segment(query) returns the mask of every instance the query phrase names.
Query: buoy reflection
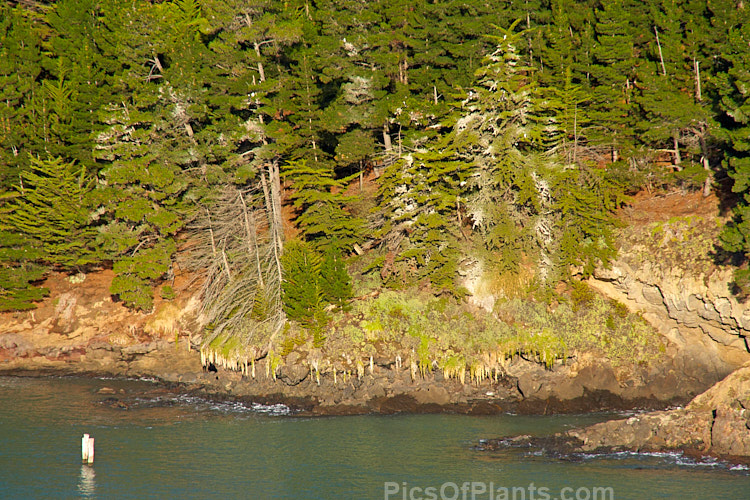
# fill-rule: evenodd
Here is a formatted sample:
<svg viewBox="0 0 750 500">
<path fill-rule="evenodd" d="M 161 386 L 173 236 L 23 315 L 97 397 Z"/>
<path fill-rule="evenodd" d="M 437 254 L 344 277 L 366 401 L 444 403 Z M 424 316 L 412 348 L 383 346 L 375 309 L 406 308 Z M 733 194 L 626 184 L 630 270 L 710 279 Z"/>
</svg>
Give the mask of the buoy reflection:
<svg viewBox="0 0 750 500">
<path fill-rule="evenodd" d="M 78 489 L 81 494 L 86 497 L 90 497 L 94 495 L 96 490 L 95 471 L 93 467 L 87 464 L 83 464 L 81 467 L 81 471 L 78 485 Z"/>
</svg>

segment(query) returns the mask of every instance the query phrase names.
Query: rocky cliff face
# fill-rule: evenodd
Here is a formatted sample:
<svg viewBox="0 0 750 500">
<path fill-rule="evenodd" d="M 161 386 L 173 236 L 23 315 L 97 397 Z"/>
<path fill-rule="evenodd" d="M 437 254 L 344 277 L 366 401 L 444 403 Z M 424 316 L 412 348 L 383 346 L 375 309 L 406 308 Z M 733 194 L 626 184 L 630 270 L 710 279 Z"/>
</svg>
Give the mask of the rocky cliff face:
<svg viewBox="0 0 750 500">
<path fill-rule="evenodd" d="M 113 301 L 108 292 L 112 277 L 112 271 L 102 271 L 97 273 L 70 276 L 51 274 L 44 285 L 55 291 L 54 296 L 42 301 L 35 311 L 0 313 L 0 372 L 21 372 L 29 370 L 53 373 L 87 373 L 105 375 L 156 377 L 176 382 L 183 380 L 184 374 L 201 372 L 200 358 L 196 350 L 190 350 L 190 315 L 194 316 L 196 302 L 184 301 L 180 306 L 166 302 L 161 303 L 154 314 L 144 314 L 127 309 L 120 303 Z"/>
<path fill-rule="evenodd" d="M 632 311 L 640 313 L 671 342 L 670 356 L 685 366 L 693 366 L 695 371 L 711 374 L 718 380 L 749 360 L 748 336 L 750 332 L 750 303 L 739 302 L 731 291 L 732 269 L 727 266 L 715 265 L 713 244 L 720 229 L 720 221 L 712 217 L 687 216 L 643 225 L 631 226 L 621 232 L 619 256 L 608 269 L 599 269 L 588 282 L 591 286 L 607 296 L 623 303 Z"/>
<path fill-rule="evenodd" d="M 750 460 L 750 356 L 748 344 L 750 329 L 750 303 L 739 302 L 731 290 L 732 268 L 715 264 L 713 247 L 722 223 L 712 216 L 678 216 L 668 220 L 631 225 L 621 232 L 619 256 L 609 269 L 599 269 L 587 283 L 602 293 L 627 305 L 630 310 L 640 313 L 670 341 L 669 356 L 688 376 L 724 378 L 719 382 L 696 397 L 684 408 L 655 412 L 607 422 L 557 435 L 538 444 L 559 449 L 564 452 L 655 451 L 670 449 L 702 454 L 707 453 L 744 461 Z M 510 441 L 516 444 L 534 444 L 534 438 L 520 437 Z"/>
</svg>

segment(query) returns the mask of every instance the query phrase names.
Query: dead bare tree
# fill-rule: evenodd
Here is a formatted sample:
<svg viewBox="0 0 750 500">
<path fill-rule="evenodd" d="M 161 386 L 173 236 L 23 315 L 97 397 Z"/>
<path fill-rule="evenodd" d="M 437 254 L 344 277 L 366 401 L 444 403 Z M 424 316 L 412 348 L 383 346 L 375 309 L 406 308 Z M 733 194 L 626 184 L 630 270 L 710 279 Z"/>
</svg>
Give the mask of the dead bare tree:
<svg viewBox="0 0 750 500">
<path fill-rule="evenodd" d="M 212 202 L 206 205 L 190 226 L 190 246 L 185 264 L 202 276 L 203 286 L 200 296 L 202 301 L 201 317 L 204 330 L 203 350 L 209 360 L 234 369 L 247 369 L 248 363 L 265 356 L 273 344 L 274 338 L 286 321 L 281 302 L 281 287 L 282 273 L 280 258 L 283 231 L 280 225 L 280 201 L 273 199 L 279 189 L 268 185 L 270 180 L 279 177 L 270 167 L 268 172 L 262 172 L 253 184 L 243 187 L 226 185 Z"/>
</svg>

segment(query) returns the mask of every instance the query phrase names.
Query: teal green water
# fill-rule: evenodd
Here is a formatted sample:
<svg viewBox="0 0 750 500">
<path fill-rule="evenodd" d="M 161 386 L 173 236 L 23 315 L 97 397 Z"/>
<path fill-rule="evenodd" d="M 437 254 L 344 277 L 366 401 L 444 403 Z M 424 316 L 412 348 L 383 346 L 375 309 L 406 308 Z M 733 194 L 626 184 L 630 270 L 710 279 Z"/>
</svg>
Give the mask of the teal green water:
<svg viewBox="0 0 750 500">
<path fill-rule="evenodd" d="M 431 415 L 304 418 L 284 415 L 284 407 L 248 407 L 236 404 L 218 404 L 169 393 L 148 382 L 76 379 L 36 379 L 0 377 L 0 499 L 57 498 L 186 498 L 391 499 L 472 498 L 476 500 L 511 498 L 538 499 L 592 499 L 611 490 L 617 499 L 679 498 L 684 499 L 750 499 L 750 471 L 709 460 L 694 462 L 677 455 L 618 455 L 560 460 L 529 450 L 508 450 L 491 453 L 476 451 L 473 446 L 481 439 L 525 433 L 544 434 L 605 419 L 606 415 L 536 417 Z M 85 431 L 96 439 L 96 458 L 94 466 L 80 464 L 80 438 Z M 95 392 L 104 385 L 123 392 L 115 396 L 130 405 L 126 411 L 101 402 L 108 397 Z"/>
</svg>

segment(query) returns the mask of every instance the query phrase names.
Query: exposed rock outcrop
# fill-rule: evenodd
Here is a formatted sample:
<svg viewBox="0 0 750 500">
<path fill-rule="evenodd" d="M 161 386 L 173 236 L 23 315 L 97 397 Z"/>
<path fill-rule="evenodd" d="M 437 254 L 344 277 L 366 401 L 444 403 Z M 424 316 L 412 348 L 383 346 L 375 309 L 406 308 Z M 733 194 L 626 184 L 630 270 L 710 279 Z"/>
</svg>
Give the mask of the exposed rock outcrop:
<svg viewBox="0 0 750 500">
<path fill-rule="evenodd" d="M 554 454 L 561 453 L 565 455 L 580 453 L 607 453 L 624 451 L 645 452 L 681 451 L 691 455 L 713 455 L 733 461 L 750 462 L 750 362 L 731 374 L 705 392 L 696 397 L 684 408 L 646 413 L 623 419 L 612 420 L 546 437 L 521 436 L 481 441 L 480 449 L 488 450 L 509 447 L 538 447 Z"/>
<path fill-rule="evenodd" d="M 628 450 L 643 451 L 657 451 L 667 449 L 694 451 L 730 457 L 750 457 L 750 363 L 734 372 L 704 393 L 698 396 L 685 408 L 667 411 L 655 412 L 626 419 L 606 422 L 582 429 L 572 430 L 560 437 L 572 439 L 576 450 L 587 452 Z"/>
<path fill-rule="evenodd" d="M 600 292 L 626 305 L 631 311 L 640 313 L 671 342 L 672 352 L 668 353 L 679 364 L 692 367 L 693 372 L 703 371 L 719 380 L 750 359 L 748 340 L 750 333 L 750 303 L 739 302 L 731 290 L 732 268 L 714 264 L 714 245 L 720 228 L 719 221 L 713 218 L 691 217 L 677 217 L 668 221 L 656 222 L 643 226 L 630 226 L 621 232 L 619 255 L 609 269 L 598 269 L 588 283 Z"/>
<path fill-rule="evenodd" d="M 675 200 L 674 206 L 703 205 L 702 216 L 683 213 L 664 221 L 664 214 L 640 213 L 641 207 L 629 207 L 629 225 L 621 231 L 619 255 L 608 269 L 598 269 L 588 283 L 601 293 L 626 305 L 630 311 L 639 313 L 669 340 L 667 355 L 674 365 L 674 384 L 684 383 L 686 377 L 699 381 L 714 378 L 720 381 L 695 398 L 685 408 L 647 413 L 620 420 L 614 420 L 548 437 L 534 438 L 528 436 L 488 441 L 481 446 L 488 449 L 499 447 L 535 445 L 565 453 L 586 452 L 682 450 L 691 453 L 716 455 L 750 462 L 750 355 L 748 341 L 750 330 L 750 302 L 740 302 L 731 291 L 732 268 L 716 264 L 714 245 L 722 224 L 706 200 L 694 201 Z"/>
</svg>

